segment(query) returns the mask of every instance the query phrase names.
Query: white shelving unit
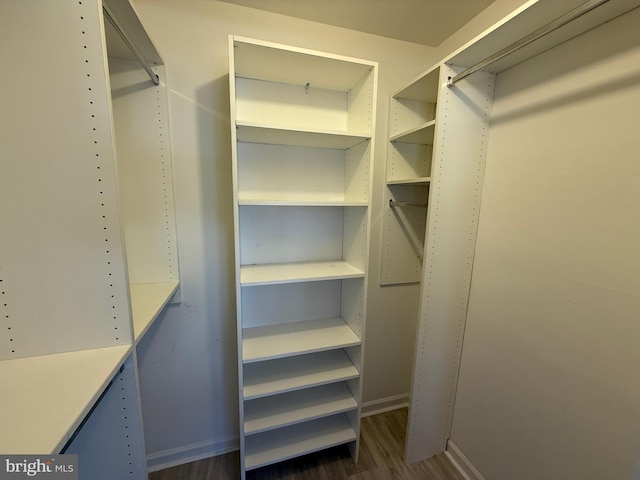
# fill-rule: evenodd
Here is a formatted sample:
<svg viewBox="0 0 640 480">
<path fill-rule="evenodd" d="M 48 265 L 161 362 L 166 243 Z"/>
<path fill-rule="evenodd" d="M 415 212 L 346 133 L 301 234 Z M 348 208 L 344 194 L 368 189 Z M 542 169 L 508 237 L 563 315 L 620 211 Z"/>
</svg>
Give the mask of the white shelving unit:
<svg viewBox="0 0 640 480">
<path fill-rule="evenodd" d="M 230 78 L 236 250 L 240 416 L 242 477 L 246 471 L 334 445 L 348 444 L 357 459 L 360 417 L 362 340 L 364 333 L 370 214 L 370 201 L 377 64 L 370 62 L 239 37 L 230 36 Z"/>
<path fill-rule="evenodd" d="M 393 97 L 392 104 L 402 111 L 401 104 L 417 105 L 412 111 L 422 111 L 416 101 L 429 103 L 437 92 L 437 105 L 425 241 L 415 359 L 406 445 L 406 459 L 411 462 L 423 460 L 444 451 L 450 434 L 467 310 L 483 179 L 495 79 L 496 74 L 587 31 L 638 6 L 638 0 L 610 0 L 539 39 L 462 79 L 449 88 L 448 80 L 532 33 L 585 4 L 585 0 L 531 0 L 478 37 L 436 65 Z M 423 116 L 410 113 L 405 117 L 398 115 L 401 131 L 408 131 L 413 123 L 423 123 Z M 397 163 L 393 147 L 387 161 L 387 172 Z M 387 180 L 397 178 L 388 173 Z"/>
<path fill-rule="evenodd" d="M 393 95 L 390 101 L 390 130 L 386 170 L 385 209 L 383 215 L 383 241 L 381 279 L 381 285 L 411 284 L 420 282 L 422 270 L 429 187 L 432 181 L 432 165 L 437 115 L 438 94 L 440 79 L 440 69 L 436 67 L 426 72 Z M 389 202 L 400 202 L 400 206 L 395 206 Z"/>
<path fill-rule="evenodd" d="M 0 5 L 0 26 L 5 40 L 0 47 L 0 58 L 10 74 L 3 79 L 2 102 L 9 114 L 3 115 L 0 139 L 2 158 L 11 159 L 12 168 L 0 176 L 0 219 L 4 229 L 0 239 L 0 287 L 3 311 L 0 338 L 0 376 L 4 385 L 13 385 L 2 395 L 0 451 L 41 454 L 81 452 L 81 478 L 147 478 L 135 346 L 174 295 L 179 282 L 173 202 L 171 154 L 167 106 L 166 71 L 159 56 L 128 0 L 34 1 Z M 160 82 L 156 86 L 125 44 L 117 29 L 122 30 Z"/>
</svg>

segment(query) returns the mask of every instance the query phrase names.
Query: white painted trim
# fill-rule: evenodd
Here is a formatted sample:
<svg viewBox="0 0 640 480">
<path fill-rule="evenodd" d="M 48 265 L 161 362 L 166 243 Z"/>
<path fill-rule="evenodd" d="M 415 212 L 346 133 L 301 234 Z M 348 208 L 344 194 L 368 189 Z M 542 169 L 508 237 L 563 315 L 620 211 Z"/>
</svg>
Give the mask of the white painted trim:
<svg viewBox="0 0 640 480">
<path fill-rule="evenodd" d="M 447 446 L 445 454 L 453 465 L 463 477 L 466 480 L 485 480 L 481 474 L 466 457 L 450 438 L 447 442 Z"/>
<path fill-rule="evenodd" d="M 173 449 L 163 451 L 147 455 L 147 467 L 149 473 L 200 460 L 232 452 L 239 449 L 239 440 L 238 435 L 217 441 L 205 441 Z"/>
<path fill-rule="evenodd" d="M 383 413 L 394 410 L 407 407 L 409 406 L 409 394 L 401 394 L 363 403 L 361 411 L 361 417 L 365 417 Z"/>
</svg>

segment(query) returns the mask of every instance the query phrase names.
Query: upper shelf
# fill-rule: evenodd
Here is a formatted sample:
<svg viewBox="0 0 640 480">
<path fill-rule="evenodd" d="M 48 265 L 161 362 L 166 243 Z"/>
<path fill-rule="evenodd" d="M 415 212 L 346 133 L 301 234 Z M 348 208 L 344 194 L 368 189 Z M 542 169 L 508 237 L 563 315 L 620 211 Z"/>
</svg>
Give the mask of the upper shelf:
<svg viewBox="0 0 640 480">
<path fill-rule="evenodd" d="M 427 103 L 436 103 L 439 84 L 439 65 L 436 65 L 419 76 L 407 86 L 396 92 L 392 98 L 414 100 Z"/>
<path fill-rule="evenodd" d="M 369 139 L 370 135 L 366 133 L 351 133 L 339 131 L 302 129 L 292 129 L 248 122 L 241 122 L 236 122 L 237 136 L 237 140 L 242 142 L 281 145 L 343 149 L 347 149 L 359 144 Z"/>
<path fill-rule="evenodd" d="M 432 177 L 418 177 L 414 178 L 411 178 L 391 180 L 386 181 L 387 185 L 426 185 L 430 183 Z"/>
<path fill-rule="evenodd" d="M 399 142 L 423 145 L 432 145 L 433 143 L 435 127 L 435 120 L 432 120 L 423 124 L 392 136 L 389 140 L 393 142 Z"/>
<path fill-rule="evenodd" d="M 464 67 L 470 67 L 474 65 L 583 4 L 587 0 L 531 0 L 445 59 L 444 63 Z M 609 0 L 609 1 L 558 29 L 483 69 L 489 72 L 498 73 L 583 33 L 632 9 L 640 6 L 639 0 Z"/>
<path fill-rule="evenodd" d="M 375 67 L 375 63 L 338 55 L 319 54 L 314 51 L 234 36 L 233 41 L 234 49 L 235 75 L 242 77 L 298 85 L 309 85 L 313 87 L 346 92 L 359 83 Z"/>
</svg>

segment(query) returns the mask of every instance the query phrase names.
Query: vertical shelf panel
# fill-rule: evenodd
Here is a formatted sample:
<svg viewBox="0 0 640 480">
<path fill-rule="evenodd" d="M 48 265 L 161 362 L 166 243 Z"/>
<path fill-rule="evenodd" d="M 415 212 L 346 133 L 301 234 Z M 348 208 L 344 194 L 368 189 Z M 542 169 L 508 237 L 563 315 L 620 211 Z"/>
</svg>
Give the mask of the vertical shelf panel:
<svg viewBox="0 0 640 480">
<path fill-rule="evenodd" d="M 87 478 L 146 478 L 146 464 L 135 361 L 134 342 L 127 261 L 123 239 L 122 203 L 115 144 L 114 119 L 107 60 L 109 43 L 104 10 L 109 7 L 152 64 L 161 61 L 128 0 L 59 1 L 35 0 L 27 2 L 0 2 L 0 58 L 6 70 L 13 73 L 4 77 L 1 98 L 7 114 L 0 116 L 0 156 L 12 164 L 0 177 L 0 292 L 3 307 L 0 340 L 0 371 L 5 385 L 13 385 L 5 411 L 22 421 L 1 421 L 4 436 L 23 453 L 58 453 L 76 431 L 67 452 L 80 454 L 80 469 Z M 154 141 L 144 143 L 135 156 L 163 144 L 157 123 L 166 129 L 166 105 L 153 94 Z M 137 98 L 143 96 L 135 80 L 125 86 L 115 81 L 118 93 Z M 138 219 L 142 230 L 149 227 L 150 209 Z M 99 396 L 115 373 L 117 378 L 103 397 Z M 145 174 L 138 172 L 131 181 L 145 183 Z M 171 169 L 167 170 L 164 189 L 169 191 Z M 172 225 L 172 219 L 161 214 L 161 225 Z M 164 302 L 153 301 L 154 317 Z M 148 239 L 146 248 L 166 238 Z M 116 373 L 127 356 L 123 372 Z M 141 117 L 140 104 L 132 107 Z M 139 123 L 151 124 L 151 117 Z"/>
<path fill-rule="evenodd" d="M 494 75 L 480 72 L 462 81 L 453 88 L 443 87 L 439 97 L 440 112 L 437 117 L 436 134 L 438 141 L 435 149 L 422 281 L 420 310 L 406 452 L 408 461 L 417 461 L 443 451 L 450 431 L 457 378 L 471 278 L 478 218 L 483 182 L 491 104 L 493 95 Z M 441 83 L 461 69 L 442 65 Z"/>
<path fill-rule="evenodd" d="M 107 72 L 105 68 L 101 11 L 97 2 L 55 2 L 33 0 L 29 2 L 4 2 L 0 10 L 0 28 L 3 38 L 0 47 L 0 59 L 11 75 L 4 75 L 1 98 L 4 111 L 11 114 L 2 116 L 0 132 L 0 156 L 12 165 L 0 174 L 0 276 L 9 325 L 3 324 L 0 340 L 0 360 L 124 344 L 132 341 L 124 254 L 121 239 L 116 184 L 112 162 L 114 156 Z M 42 72 L 53 72 L 42 82 Z"/>
</svg>

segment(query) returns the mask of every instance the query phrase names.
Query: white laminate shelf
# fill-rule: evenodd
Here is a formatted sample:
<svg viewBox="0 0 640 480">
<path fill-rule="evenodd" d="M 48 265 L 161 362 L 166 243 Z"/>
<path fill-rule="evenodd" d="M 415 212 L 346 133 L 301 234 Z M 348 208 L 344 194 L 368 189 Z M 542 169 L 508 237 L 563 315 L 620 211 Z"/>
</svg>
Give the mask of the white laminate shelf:
<svg viewBox="0 0 640 480">
<path fill-rule="evenodd" d="M 327 448 L 351 442 L 356 440 L 356 433 L 350 424 L 345 414 L 333 416 L 284 428 L 249 436 L 245 440 L 245 468 L 249 470 Z"/>
<path fill-rule="evenodd" d="M 403 88 L 393 95 L 393 98 L 415 100 L 427 103 L 436 103 L 437 99 L 439 76 L 439 66 L 436 66 L 420 76 L 410 84 Z"/>
<path fill-rule="evenodd" d="M 131 284 L 130 289 L 135 343 L 137 344 L 152 324 L 169 301 L 178 288 L 178 282 L 166 282 L 164 283 Z"/>
<path fill-rule="evenodd" d="M 350 390 L 344 382 L 332 384 L 259 399 L 246 402 L 244 408 L 244 430 L 246 435 L 251 435 L 329 416 L 357 409 L 358 405 Z"/>
<path fill-rule="evenodd" d="M 251 122 L 236 121 L 236 130 L 237 140 L 241 142 L 266 144 L 339 149 L 347 149 L 359 144 L 370 139 L 370 134 L 366 133 L 352 133 L 344 131 L 299 129 L 294 129 Z"/>
<path fill-rule="evenodd" d="M 131 350 L 131 345 L 110 347 L 0 361 L 0 383 L 3 392 L 0 396 L 0 423 L 2 430 L 0 437 L 0 451 L 4 454 L 57 454 L 63 448 L 113 378 Z"/>
<path fill-rule="evenodd" d="M 254 286 L 318 281 L 364 277 L 364 271 L 344 261 L 319 261 L 315 262 L 301 262 L 277 264 L 243 265 L 240 269 L 240 280 L 241 286 Z"/>
<path fill-rule="evenodd" d="M 350 90 L 373 69 L 374 63 L 337 55 L 325 54 L 319 55 L 315 52 L 300 48 L 280 45 L 258 40 L 234 36 L 234 66 L 235 74 L 240 77 L 259 79 L 274 82 L 302 85 L 311 84 L 313 87 L 345 92 Z"/>
<path fill-rule="evenodd" d="M 359 201 L 341 200 L 332 200 L 319 198 L 317 199 L 293 199 L 295 198 L 279 199 L 250 197 L 240 197 L 238 203 L 241 206 L 297 206 L 340 207 L 367 207 L 368 205 L 366 200 Z"/>
<path fill-rule="evenodd" d="M 386 185 L 425 185 L 430 183 L 432 177 L 418 177 L 414 178 L 400 179 L 392 180 L 388 180 Z"/>
<path fill-rule="evenodd" d="M 255 363 L 244 364 L 244 373 L 243 397 L 245 401 L 272 395 L 358 378 L 360 373 L 342 349 L 297 356 L 293 362 L 287 358 Z"/>
<path fill-rule="evenodd" d="M 243 363 L 249 363 L 275 359 L 360 345 L 361 340 L 340 317 L 248 328 L 243 329 L 242 347 L 243 351 Z"/>
<path fill-rule="evenodd" d="M 423 124 L 392 136 L 389 140 L 392 142 L 399 142 L 423 145 L 432 145 L 433 143 L 435 127 L 435 120 L 431 120 Z"/>
</svg>

